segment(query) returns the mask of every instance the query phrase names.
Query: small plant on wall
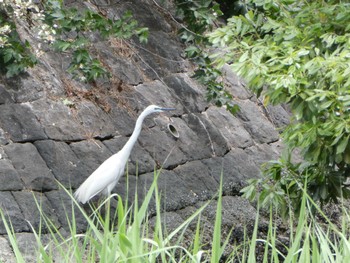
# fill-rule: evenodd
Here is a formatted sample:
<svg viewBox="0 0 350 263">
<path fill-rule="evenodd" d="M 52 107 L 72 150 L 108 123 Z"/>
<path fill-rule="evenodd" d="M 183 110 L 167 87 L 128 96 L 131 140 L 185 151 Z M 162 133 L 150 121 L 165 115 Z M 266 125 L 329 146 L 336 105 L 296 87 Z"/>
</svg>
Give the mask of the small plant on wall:
<svg viewBox="0 0 350 263">
<path fill-rule="evenodd" d="M 133 18 L 131 12 L 125 12 L 120 19 L 111 19 L 91 10 L 79 10 L 75 8 L 67 8 L 62 1 L 45 1 L 38 5 L 31 2 L 14 1 L 2 1 L 0 4 L 0 58 L 1 68 L 7 77 L 11 77 L 23 71 L 28 67 L 34 66 L 37 61 L 35 54 L 41 53 L 40 45 L 34 50 L 27 41 L 21 41 L 19 34 L 17 32 L 19 26 L 19 21 L 25 21 L 38 39 L 52 47 L 58 52 L 64 52 L 70 54 L 71 60 L 70 64 L 67 70 L 74 77 L 85 82 L 93 81 L 99 78 L 108 78 L 110 75 L 109 71 L 102 65 L 97 56 L 92 54 L 91 49 L 91 43 L 88 37 L 92 34 L 97 34 L 103 38 L 112 37 L 122 39 L 128 39 L 133 36 L 137 36 L 140 42 L 146 42 L 148 35 L 148 28 L 138 27 L 138 22 Z"/>
</svg>

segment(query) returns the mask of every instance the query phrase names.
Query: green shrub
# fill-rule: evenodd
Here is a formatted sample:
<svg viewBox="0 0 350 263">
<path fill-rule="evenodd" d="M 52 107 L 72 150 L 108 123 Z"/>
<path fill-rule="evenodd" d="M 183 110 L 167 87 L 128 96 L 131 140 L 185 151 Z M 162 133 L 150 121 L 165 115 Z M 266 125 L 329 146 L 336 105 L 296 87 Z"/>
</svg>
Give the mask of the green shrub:
<svg viewBox="0 0 350 263">
<path fill-rule="evenodd" d="M 310 195 L 322 202 L 334 200 L 341 196 L 349 197 L 349 191 L 344 183 L 350 175 L 350 113 L 350 4 L 342 1 L 328 1 L 248 0 L 247 5 L 248 12 L 243 16 L 234 16 L 228 20 L 226 25 L 209 34 L 209 39 L 214 47 L 218 47 L 220 51 L 211 56 L 219 68 L 225 63 L 229 63 L 233 71 L 244 78 L 257 96 L 263 95 L 265 104 L 289 103 L 293 114 L 291 124 L 286 127 L 282 135 L 290 151 L 296 148 L 301 149 L 305 162 L 294 167 L 290 164 L 275 164 L 267 167 L 273 169 L 265 173 L 273 182 L 284 186 L 283 180 L 291 181 L 291 184 L 307 182 Z M 297 195 L 292 187 L 288 185 L 279 189 L 286 194 Z M 278 176 L 274 176 L 277 166 L 280 171 L 287 171 Z M 298 175 L 290 177 L 290 173 Z"/>
</svg>

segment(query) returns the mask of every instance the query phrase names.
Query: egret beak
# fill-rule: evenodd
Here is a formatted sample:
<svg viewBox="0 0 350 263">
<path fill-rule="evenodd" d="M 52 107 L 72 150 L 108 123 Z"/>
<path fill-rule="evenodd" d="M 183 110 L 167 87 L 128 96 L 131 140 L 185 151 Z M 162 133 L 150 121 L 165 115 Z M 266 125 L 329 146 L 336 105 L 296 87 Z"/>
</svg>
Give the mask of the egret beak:
<svg viewBox="0 0 350 263">
<path fill-rule="evenodd" d="M 168 111 L 177 110 L 175 108 L 160 108 L 161 111 Z"/>
</svg>

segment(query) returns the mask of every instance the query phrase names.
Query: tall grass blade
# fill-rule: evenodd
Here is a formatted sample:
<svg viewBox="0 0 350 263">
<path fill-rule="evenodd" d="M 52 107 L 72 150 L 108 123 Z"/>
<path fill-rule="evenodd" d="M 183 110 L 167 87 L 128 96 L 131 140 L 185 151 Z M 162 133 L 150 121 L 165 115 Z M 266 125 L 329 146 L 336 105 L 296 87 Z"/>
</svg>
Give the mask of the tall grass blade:
<svg viewBox="0 0 350 263">
<path fill-rule="evenodd" d="M 255 221 L 254 228 L 253 232 L 252 237 L 249 244 L 250 245 L 249 250 L 248 258 L 248 262 L 253 263 L 257 262 L 256 261 L 256 249 L 257 237 L 257 233 L 259 221 L 259 207 L 258 205 L 257 211 L 257 215 Z"/>
<path fill-rule="evenodd" d="M 3 223 L 6 230 L 6 232 L 16 258 L 16 262 L 19 263 L 25 263 L 25 261 L 19 249 L 16 239 L 15 233 L 12 225 L 11 222 L 8 223 L 6 218 L 2 210 L 0 208 L 0 214 L 2 222 Z"/>
<path fill-rule="evenodd" d="M 211 253 L 211 263 L 217 263 L 219 262 L 223 252 L 223 247 L 221 246 L 222 232 L 221 234 L 222 216 L 222 188 L 223 174 L 221 173 L 220 185 L 219 189 L 217 205 L 215 221 L 214 227 L 213 238 Z"/>
</svg>

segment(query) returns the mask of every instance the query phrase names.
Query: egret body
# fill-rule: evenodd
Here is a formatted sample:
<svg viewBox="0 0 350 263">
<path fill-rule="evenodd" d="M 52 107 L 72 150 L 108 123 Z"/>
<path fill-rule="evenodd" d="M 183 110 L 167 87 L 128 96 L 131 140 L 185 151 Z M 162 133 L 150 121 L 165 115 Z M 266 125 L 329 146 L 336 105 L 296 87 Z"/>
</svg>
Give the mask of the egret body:
<svg viewBox="0 0 350 263">
<path fill-rule="evenodd" d="M 124 173 L 125 167 L 130 155 L 132 149 L 141 131 L 143 120 L 149 115 L 153 113 L 174 110 L 174 108 L 164 108 L 154 105 L 150 105 L 141 113 L 136 122 L 135 128 L 131 136 L 127 142 L 121 150 L 117 153 L 113 155 L 103 162 L 83 183 L 76 191 L 74 194 L 76 200 L 84 204 L 99 193 L 102 193 L 108 197 L 120 178 Z"/>
</svg>

